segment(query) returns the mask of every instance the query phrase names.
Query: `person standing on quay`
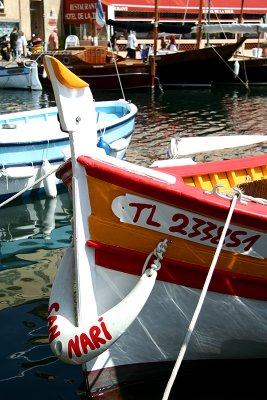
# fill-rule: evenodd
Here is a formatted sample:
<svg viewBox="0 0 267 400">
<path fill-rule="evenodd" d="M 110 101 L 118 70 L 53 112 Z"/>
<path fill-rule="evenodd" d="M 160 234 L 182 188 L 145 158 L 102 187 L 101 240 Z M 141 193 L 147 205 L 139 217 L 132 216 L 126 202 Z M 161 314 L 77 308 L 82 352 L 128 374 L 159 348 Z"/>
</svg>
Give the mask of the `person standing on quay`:
<svg viewBox="0 0 267 400">
<path fill-rule="evenodd" d="M 171 51 L 175 51 L 176 53 L 177 49 L 176 44 L 175 37 L 176 36 L 172 35 L 170 37 L 170 42 L 168 46 L 168 49 Z"/>
<path fill-rule="evenodd" d="M 117 43 L 117 33 L 115 30 L 114 33 L 111 38 L 111 45 L 114 52 L 118 52 L 119 50 Z"/>
<path fill-rule="evenodd" d="M 13 60 L 15 60 L 16 56 L 16 44 L 18 37 L 18 29 L 15 25 L 10 35 L 10 48 Z"/>
<path fill-rule="evenodd" d="M 57 33 L 58 31 L 56 27 L 50 35 L 49 38 L 49 50 L 54 50 L 58 49 L 58 42 L 59 44 L 58 37 L 58 33 Z"/>
<path fill-rule="evenodd" d="M 135 59 L 136 57 L 136 37 L 133 31 L 130 31 L 130 34 L 128 35 L 127 42 L 127 57 L 131 59 Z"/>
<path fill-rule="evenodd" d="M 21 30 L 18 33 L 18 37 L 16 43 L 16 56 L 17 58 L 21 58 L 21 56 L 22 56 L 26 57 L 27 51 L 26 53 L 27 41 L 24 35 L 24 34 Z"/>
</svg>

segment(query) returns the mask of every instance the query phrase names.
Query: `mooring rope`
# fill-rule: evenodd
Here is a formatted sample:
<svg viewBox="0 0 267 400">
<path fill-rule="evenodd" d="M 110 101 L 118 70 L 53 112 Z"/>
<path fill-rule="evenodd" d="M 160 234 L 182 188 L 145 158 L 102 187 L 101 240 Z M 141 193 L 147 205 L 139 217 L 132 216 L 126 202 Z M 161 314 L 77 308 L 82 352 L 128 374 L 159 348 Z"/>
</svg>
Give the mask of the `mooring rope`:
<svg viewBox="0 0 267 400">
<path fill-rule="evenodd" d="M 236 203 L 238 198 L 238 194 L 233 197 L 227 218 L 217 247 L 205 281 L 200 297 L 189 326 L 183 343 L 179 353 L 171 375 L 166 387 L 162 400 L 167 400 L 171 391 L 174 382 L 185 354 L 186 350 L 195 326 L 206 296 L 211 279 L 221 251 L 230 223 Z"/>
<path fill-rule="evenodd" d="M 211 47 L 218 56 L 224 63 L 229 69 L 233 74 L 234 72 L 231 67 L 228 63 L 228 62 L 223 59 L 223 58 L 218 52 L 215 47 Z M 244 85 L 246 89 L 249 89 L 248 81 L 247 80 L 244 82 L 237 74 L 236 78 Z M 245 74 L 246 80 L 247 78 L 246 69 L 245 60 L 244 61 L 245 70 Z"/>
</svg>

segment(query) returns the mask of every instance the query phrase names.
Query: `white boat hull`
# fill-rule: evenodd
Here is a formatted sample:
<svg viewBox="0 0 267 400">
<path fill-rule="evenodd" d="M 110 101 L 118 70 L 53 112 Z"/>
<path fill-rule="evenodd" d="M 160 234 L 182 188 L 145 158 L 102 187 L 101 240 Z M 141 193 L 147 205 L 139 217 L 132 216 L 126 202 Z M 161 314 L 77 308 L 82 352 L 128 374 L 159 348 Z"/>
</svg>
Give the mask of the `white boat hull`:
<svg viewBox="0 0 267 400">
<path fill-rule="evenodd" d="M 175 361 L 184 339 L 200 295 L 200 290 L 160 281 L 156 281 L 153 291 L 146 305 L 137 318 L 124 334 L 105 352 L 95 360 L 87 363 L 87 370 L 97 370 L 109 367 L 133 364 L 139 364 L 156 362 Z M 208 292 L 207 296 L 185 356 L 185 360 L 234 359 L 267 358 L 267 327 L 265 323 L 266 307 L 267 302 L 212 292 Z M 139 277 L 98 267 L 95 279 L 97 304 L 101 305 L 99 315 L 125 297 L 136 283 Z"/>
<path fill-rule="evenodd" d="M 32 60 L 27 60 L 29 65 L 26 65 L 26 60 L 24 64 L 19 66 L 3 67 L 0 68 L 0 89 L 11 89 L 42 90 L 42 86 L 39 80 L 38 74 L 37 63 Z"/>
</svg>

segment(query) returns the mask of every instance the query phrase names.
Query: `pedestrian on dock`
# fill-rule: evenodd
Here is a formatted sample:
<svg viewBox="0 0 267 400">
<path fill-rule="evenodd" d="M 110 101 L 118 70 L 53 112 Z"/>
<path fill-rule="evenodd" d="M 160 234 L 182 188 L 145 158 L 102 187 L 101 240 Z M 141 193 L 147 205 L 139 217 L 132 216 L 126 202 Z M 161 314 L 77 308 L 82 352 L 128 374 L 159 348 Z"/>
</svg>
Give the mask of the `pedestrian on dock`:
<svg viewBox="0 0 267 400">
<path fill-rule="evenodd" d="M 58 31 L 56 27 L 50 35 L 49 38 L 49 50 L 54 50 L 58 49 L 59 42 L 58 35 Z"/>
<path fill-rule="evenodd" d="M 16 57 L 16 44 L 18 37 L 18 29 L 15 25 L 10 35 L 10 48 L 11 52 L 12 58 L 14 61 Z"/>
<path fill-rule="evenodd" d="M 127 57 L 131 59 L 136 59 L 136 45 L 137 47 L 136 37 L 133 31 L 130 31 L 130 32 L 127 39 Z"/>
<path fill-rule="evenodd" d="M 20 30 L 18 33 L 18 37 L 16 43 L 16 56 L 17 58 L 26 57 L 27 51 L 27 41 L 25 35 L 24 37 L 24 32 Z"/>
<path fill-rule="evenodd" d="M 173 51 L 177 51 L 176 43 L 175 40 L 175 36 L 173 35 L 170 36 L 170 41 L 168 46 L 168 50 Z"/>
<path fill-rule="evenodd" d="M 115 30 L 113 34 L 111 37 L 111 45 L 114 52 L 118 52 L 119 50 L 117 42 L 118 36 L 117 37 L 117 33 Z"/>
</svg>

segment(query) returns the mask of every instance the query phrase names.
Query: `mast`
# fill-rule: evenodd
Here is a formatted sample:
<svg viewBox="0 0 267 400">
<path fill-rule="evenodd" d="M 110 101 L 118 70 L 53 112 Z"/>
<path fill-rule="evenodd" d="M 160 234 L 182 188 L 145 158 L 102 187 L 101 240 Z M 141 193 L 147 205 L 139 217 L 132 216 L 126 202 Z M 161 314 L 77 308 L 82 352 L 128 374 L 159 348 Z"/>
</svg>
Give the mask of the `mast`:
<svg viewBox="0 0 267 400">
<path fill-rule="evenodd" d="M 154 50 L 153 55 L 151 68 L 152 80 L 152 87 L 153 89 L 155 85 L 156 67 L 156 61 L 157 49 L 158 31 L 158 0 L 155 0 L 155 17 L 153 34 L 154 38 Z"/>
<path fill-rule="evenodd" d="M 244 0 L 241 0 L 241 6 L 239 18 L 238 17 L 238 21 L 241 25 L 243 22 L 243 14 L 244 4 Z M 237 40 L 241 40 L 240 39 L 242 35 L 241 34 L 237 34 Z"/>
<path fill-rule="evenodd" d="M 200 0 L 199 3 L 199 15 L 198 22 L 197 33 L 197 37 L 196 48 L 198 49 L 200 48 L 200 44 L 202 35 L 202 22 L 203 4 L 203 0 Z"/>
<path fill-rule="evenodd" d="M 242 0 L 241 5 L 241 7 L 239 19 L 239 23 L 243 23 L 243 14 L 244 4 L 244 0 Z"/>
</svg>

